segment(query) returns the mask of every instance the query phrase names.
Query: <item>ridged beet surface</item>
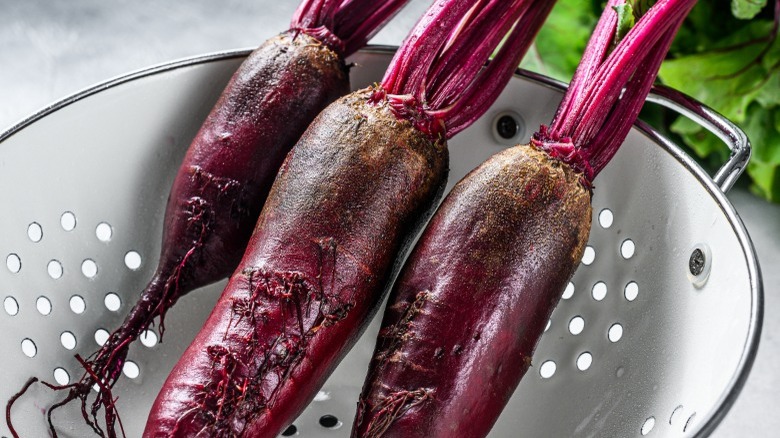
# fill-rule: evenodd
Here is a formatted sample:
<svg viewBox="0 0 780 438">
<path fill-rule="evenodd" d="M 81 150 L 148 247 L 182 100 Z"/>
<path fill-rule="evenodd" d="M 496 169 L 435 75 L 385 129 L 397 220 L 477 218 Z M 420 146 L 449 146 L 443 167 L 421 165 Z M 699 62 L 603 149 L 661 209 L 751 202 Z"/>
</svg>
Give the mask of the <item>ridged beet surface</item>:
<svg viewBox="0 0 780 438">
<path fill-rule="evenodd" d="M 580 184 L 581 173 L 529 146 L 516 146 L 493 156 L 458 183 L 439 208 L 409 258 L 390 297 L 353 428 L 353 437 L 485 437 L 531 363 L 531 356 L 551 314 L 581 258 L 590 228 L 590 192 Z"/>
<path fill-rule="evenodd" d="M 317 117 L 288 156 L 272 188 L 245 255 L 205 325 L 171 373 L 154 404 L 145 431 L 145 437 L 193 436 L 200 432 L 208 436 L 274 437 L 302 411 L 365 327 L 380 301 L 399 250 L 425 212 L 429 209 L 446 178 L 448 157 L 445 140 L 432 140 L 405 121 L 399 121 L 384 102 L 376 105 L 368 102 L 373 90 L 363 90 L 336 101 Z"/>
<path fill-rule="evenodd" d="M 320 111 L 337 98 L 349 92 L 349 78 L 343 60 L 333 51 L 315 39 L 303 33 L 287 32 L 270 39 L 252 53 L 235 74 L 195 138 L 176 177 L 167 206 L 160 266 L 154 280 L 165 283 L 166 307 L 185 292 L 221 279 L 231 274 L 239 262 L 278 169 L 288 152 Z"/>
</svg>

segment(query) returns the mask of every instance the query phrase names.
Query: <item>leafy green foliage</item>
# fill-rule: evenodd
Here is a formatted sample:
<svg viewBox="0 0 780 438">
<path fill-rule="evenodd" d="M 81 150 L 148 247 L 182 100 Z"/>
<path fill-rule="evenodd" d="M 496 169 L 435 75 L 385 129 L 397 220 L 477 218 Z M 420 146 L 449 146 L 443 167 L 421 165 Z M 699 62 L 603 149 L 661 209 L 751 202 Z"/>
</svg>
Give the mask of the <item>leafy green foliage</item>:
<svg viewBox="0 0 780 438">
<path fill-rule="evenodd" d="M 625 3 L 612 8 L 618 13 L 618 19 L 617 30 L 615 34 L 615 40 L 614 45 L 617 45 L 634 25 L 635 21 L 634 9 L 630 3 Z"/>
<path fill-rule="evenodd" d="M 766 4 L 766 0 L 731 0 L 731 10 L 734 17 L 741 19 L 750 19 L 756 16 L 763 8 Z"/>
<path fill-rule="evenodd" d="M 593 0 L 559 0 L 538 35 L 535 43 L 522 62 L 521 67 L 567 82 L 571 79 L 578 64 L 591 33 L 598 19 L 601 5 Z"/>
<path fill-rule="evenodd" d="M 627 0 L 627 3 L 631 5 L 634 15 L 634 19 L 637 20 L 654 4 L 656 0 Z"/>
<path fill-rule="evenodd" d="M 769 19 L 755 19 L 745 22 L 712 40 L 702 42 L 707 45 L 693 53 L 677 53 L 675 57 L 666 61 L 659 74 L 663 82 L 692 96 L 715 109 L 739 125 L 747 134 L 753 146 L 753 155 L 747 170 L 752 180 L 752 188 L 755 193 L 774 202 L 780 202 L 780 115 L 780 42 L 767 38 L 773 28 Z M 728 158 L 728 151 L 722 143 L 713 136 L 707 134 L 704 129 L 682 118 L 678 118 L 671 126 L 671 130 L 681 136 L 684 142 L 694 150 L 700 158 L 715 157 L 722 162 Z M 695 24 L 688 24 L 696 30 Z"/>
<path fill-rule="evenodd" d="M 755 193 L 775 202 L 780 202 L 780 40 L 770 39 L 773 12 L 765 0 L 731 0 L 731 9 L 719 1 L 700 1 L 692 11 L 681 29 L 659 74 L 660 81 L 698 99 L 738 124 L 748 135 L 753 146 L 753 155 L 747 171 Z M 570 80 L 604 3 L 597 0 L 560 0 L 537 38 L 535 47 L 522 66 L 565 81 Z M 723 143 L 700 126 L 684 118 L 661 113 L 651 108 L 641 116 L 651 116 L 655 123 L 663 123 L 660 129 L 675 136 L 706 164 L 716 166 L 728 160 L 729 151 Z M 643 12 L 651 0 L 632 0 L 634 12 Z"/>
</svg>

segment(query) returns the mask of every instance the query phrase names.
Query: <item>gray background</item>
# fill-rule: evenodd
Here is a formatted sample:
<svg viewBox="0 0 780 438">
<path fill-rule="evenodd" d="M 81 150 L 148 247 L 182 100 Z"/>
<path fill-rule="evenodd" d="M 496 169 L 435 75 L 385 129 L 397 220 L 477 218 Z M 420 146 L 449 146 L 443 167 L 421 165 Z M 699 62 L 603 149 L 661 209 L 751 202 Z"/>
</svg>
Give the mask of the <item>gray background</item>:
<svg viewBox="0 0 780 438">
<path fill-rule="evenodd" d="M 0 132 L 52 102 L 93 84 L 130 71 L 180 58 L 228 49 L 253 47 L 268 37 L 286 29 L 298 0 L 213 1 L 91 0 L 54 1 L 30 0 L 0 0 Z M 764 329 L 756 362 L 741 396 L 714 435 L 718 438 L 753 436 L 777 436 L 780 426 L 780 416 L 774 412 L 780 398 L 780 377 L 775 369 L 780 360 L 780 343 L 777 336 L 780 324 L 776 316 L 780 310 L 780 273 L 775 267 L 780 259 L 780 206 L 768 204 L 741 188 L 736 188 L 729 195 L 753 239 L 763 271 L 766 300 Z M 373 43 L 398 45 L 431 0 L 411 0 L 410 5 L 374 39 Z"/>
</svg>

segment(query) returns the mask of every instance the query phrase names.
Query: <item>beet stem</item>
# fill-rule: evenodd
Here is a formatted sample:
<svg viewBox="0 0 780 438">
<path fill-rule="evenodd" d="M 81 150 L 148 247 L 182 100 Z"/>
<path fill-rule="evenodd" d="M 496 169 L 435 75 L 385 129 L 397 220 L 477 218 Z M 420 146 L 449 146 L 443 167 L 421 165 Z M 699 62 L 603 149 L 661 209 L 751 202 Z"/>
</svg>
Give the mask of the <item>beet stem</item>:
<svg viewBox="0 0 780 438">
<path fill-rule="evenodd" d="M 344 57 L 349 56 L 365 45 L 370 38 L 391 18 L 406 4 L 408 0 L 304 0 L 296 11 L 291 21 L 290 28 L 306 33 L 316 38 Z"/>
<path fill-rule="evenodd" d="M 654 82 L 657 72 L 676 33 L 677 28 L 670 28 L 656 44 L 649 55 L 637 66 L 637 71 L 626 86 L 624 94 L 615 105 L 606 121 L 591 142 L 592 157 L 591 164 L 596 175 L 611 160 L 632 127 L 634 122 L 642 109 L 642 105 Z"/>
<path fill-rule="evenodd" d="M 523 2 L 514 0 L 509 6 L 500 1 L 491 0 L 480 10 L 472 11 L 461 23 L 439 58 L 435 60 L 430 74 L 430 78 L 424 98 L 432 108 L 443 108 L 452 104 L 463 92 L 483 67 L 485 62 L 514 24 L 514 20 L 501 18 L 512 16 L 513 9 Z M 496 18 L 500 19 L 497 26 Z"/>
<path fill-rule="evenodd" d="M 617 21 L 614 6 L 625 4 L 625 0 L 611 1 L 605 10 L 590 41 L 570 87 L 565 95 L 550 127 L 542 126 L 532 139 L 534 145 L 546 151 L 553 157 L 568 163 L 584 174 L 584 183 L 589 186 L 593 178 L 601 171 L 623 142 L 641 108 L 666 54 L 677 31 L 696 0 L 659 0 L 646 12 L 617 44 L 612 51 L 608 52 L 613 43 Z M 630 89 L 623 93 L 623 87 L 628 84 Z"/>
<path fill-rule="evenodd" d="M 291 28 L 307 28 L 312 29 L 322 27 L 332 28 L 336 8 L 340 6 L 341 0 L 304 0 L 300 4 L 291 21 Z"/>
<path fill-rule="evenodd" d="M 367 44 L 368 40 L 408 2 L 408 0 L 385 0 L 379 1 L 345 0 L 335 14 L 333 32 L 340 37 L 344 43 L 344 56 L 349 56 Z"/>
<path fill-rule="evenodd" d="M 580 105 L 588 88 L 602 61 L 608 54 L 609 44 L 587 44 L 587 45 L 566 93 L 557 110 L 554 120 L 560 120 L 559 124 L 550 126 L 553 133 L 562 138 L 565 132 L 569 132 L 572 128 L 573 118 L 566 118 L 565 115 L 575 111 L 576 107 Z M 617 14 L 611 13 L 603 13 L 599 19 L 590 39 L 592 41 L 613 41 L 617 24 Z M 625 0 L 609 0 L 605 10 L 611 10 L 616 6 L 622 4 Z"/>
<path fill-rule="evenodd" d="M 485 113 L 503 90 L 505 85 L 515 73 L 516 67 L 534 40 L 539 29 L 554 5 L 554 2 L 542 2 L 542 4 L 525 9 L 512 30 L 506 41 L 493 59 L 484 70 L 478 82 L 473 82 L 458 101 L 450 108 L 443 110 L 442 115 L 446 120 L 447 131 L 452 137 L 472 124 L 478 118 Z"/>
<path fill-rule="evenodd" d="M 390 94 L 405 95 L 421 95 L 420 91 L 432 65 L 450 38 L 451 34 L 461 20 L 472 8 L 484 5 L 485 0 L 478 0 L 474 3 L 463 0 L 436 0 L 425 15 L 420 19 L 397 52 L 390 65 L 380 85 Z"/>
<path fill-rule="evenodd" d="M 601 127 L 609 109 L 619 97 L 622 89 L 641 61 L 650 54 L 652 48 L 668 28 L 679 26 L 695 0 L 660 0 L 643 16 L 602 64 L 593 79 L 594 85 L 585 99 L 591 103 L 580 110 L 580 122 L 574 126 L 572 138 L 584 145 L 589 143 Z"/>
<path fill-rule="evenodd" d="M 437 0 L 417 24 L 396 54 L 382 81 L 378 97 L 387 97 L 397 118 L 410 120 L 418 129 L 434 138 L 438 136 L 452 137 L 482 115 L 487 110 L 511 77 L 556 0 L 478 0 L 471 2 L 460 0 Z M 492 67 L 483 68 L 486 62 L 508 32 L 509 36 Z"/>
</svg>

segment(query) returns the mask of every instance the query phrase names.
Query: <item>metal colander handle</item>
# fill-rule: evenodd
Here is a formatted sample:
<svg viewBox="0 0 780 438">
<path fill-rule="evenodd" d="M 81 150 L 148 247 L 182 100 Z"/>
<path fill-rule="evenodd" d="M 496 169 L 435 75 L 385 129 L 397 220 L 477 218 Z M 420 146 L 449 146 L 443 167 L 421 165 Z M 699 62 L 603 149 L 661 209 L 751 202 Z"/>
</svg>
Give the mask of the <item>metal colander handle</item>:
<svg viewBox="0 0 780 438">
<path fill-rule="evenodd" d="M 660 85 L 655 85 L 646 100 L 653 103 L 658 104 L 676 112 L 688 118 L 704 127 L 723 141 L 731 150 L 729 160 L 721 166 L 712 179 L 724 193 L 728 192 L 745 169 L 749 161 L 752 149 L 748 138 L 744 131 L 735 124 L 715 111 L 698 101 L 672 88 Z"/>
</svg>

